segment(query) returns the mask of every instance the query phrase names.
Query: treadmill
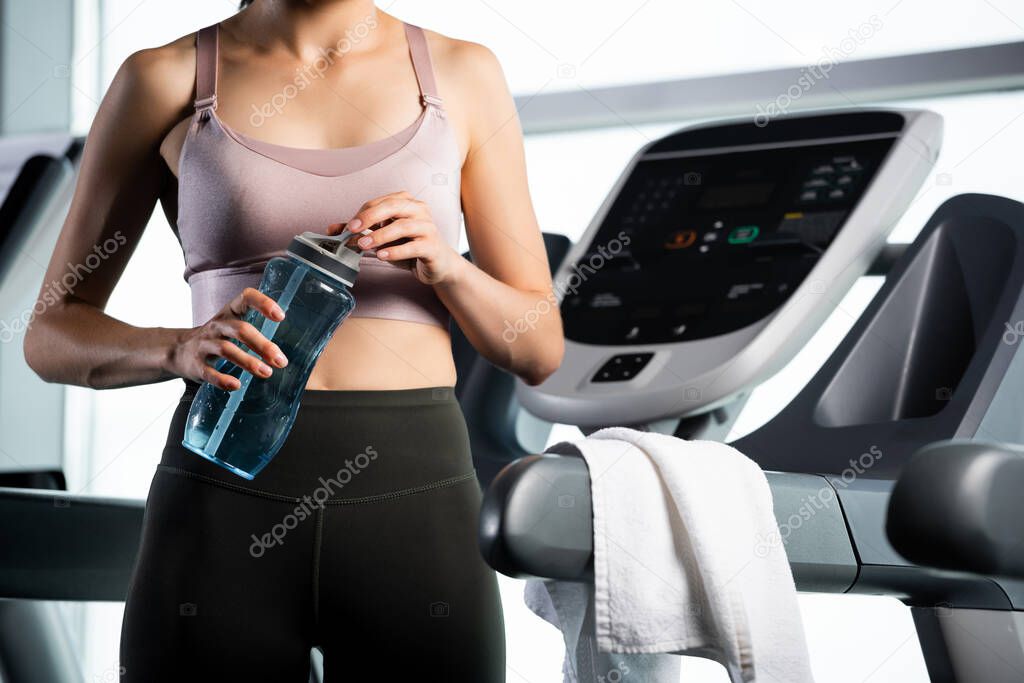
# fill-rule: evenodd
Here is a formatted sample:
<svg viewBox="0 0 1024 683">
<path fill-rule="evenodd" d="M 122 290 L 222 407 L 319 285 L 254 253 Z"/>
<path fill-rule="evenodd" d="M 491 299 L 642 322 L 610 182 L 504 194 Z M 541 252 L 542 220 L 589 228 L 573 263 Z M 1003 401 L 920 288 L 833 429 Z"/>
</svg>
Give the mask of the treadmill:
<svg viewBox="0 0 1024 683">
<path fill-rule="evenodd" d="M 749 391 L 781 368 L 802 347 L 859 276 L 885 273 L 886 281 L 858 322 L 801 393 L 772 420 L 733 445 L 765 469 L 797 588 L 802 591 L 891 595 L 910 605 L 931 681 L 1020 681 L 1023 675 L 1024 544 L 1018 483 L 1024 485 L 1024 426 L 1024 362 L 1015 321 L 1024 320 L 1024 205 L 1001 197 L 962 194 L 941 205 L 908 249 L 885 244 L 885 239 L 938 155 L 942 122 L 927 111 L 859 111 L 792 117 L 763 128 L 744 121 L 685 129 L 640 149 L 581 239 L 557 269 L 566 339 L 566 361 L 552 377 L 536 388 L 517 383 L 515 402 L 539 420 L 577 425 L 586 433 L 603 426 L 624 425 L 690 438 L 724 439 Z M 590 505 L 559 506 L 560 496 L 590 500 L 587 467 L 572 447 L 555 453 L 526 455 L 509 464 L 494 478 L 485 496 L 480 525 L 481 550 L 492 567 L 510 576 L 592 581 L 592 523 Z"/>
<path fill-rule="evenodd" d="M 40 258 L 48 258 L 70 204 L 82 141 L 69 135 L 33 135 L 0 140 L 0 306 L 3 312 L 0 334 L 0 371 L 4 380 L 0 388 L 0 520 L 0 678 L 5 683 L 44 681 L 51 683 L 80 683 L 84 679 L 73 642 L 56 601 L 124 600 L 138 545 L 145 502 L 68 494 L 63 468 L 63 388 L 40 381 L 24 362 L 18 312 L 30 310 L 38 292 Z"/>
</svg>

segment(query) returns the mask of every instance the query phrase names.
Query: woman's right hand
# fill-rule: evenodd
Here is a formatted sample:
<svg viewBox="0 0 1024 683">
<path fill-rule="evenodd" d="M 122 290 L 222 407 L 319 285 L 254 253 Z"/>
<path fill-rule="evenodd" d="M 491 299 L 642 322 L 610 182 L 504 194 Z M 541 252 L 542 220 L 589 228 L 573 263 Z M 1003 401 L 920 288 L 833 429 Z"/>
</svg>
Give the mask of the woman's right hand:
<svg viewBox="0 0 1024 683">
<path fill-rule="evenodd" d="M 245 289 L 204 325 L 187 330 L 179 338 L 175 347 L 171 352 L 171 368 L 175 375 L 198 382 L 207 382 L 230 392 L 240 387 L 239 379 L 217 371 L 213 366 L 221 359 L 225 359 L 257 377 L 266 378 L 272 374 L 272 367 L 284 368 L 288 362 L 280 348 L 261 334 L 255 326 L 242 319 L 250 309 L 259 311 L 265 317 L 276 322 L 284 320 L 284 312 L 272 298 L 254 288 Z M 238 340 L 260 357 L 248 353 L 231 340 Z"/>
</svg>

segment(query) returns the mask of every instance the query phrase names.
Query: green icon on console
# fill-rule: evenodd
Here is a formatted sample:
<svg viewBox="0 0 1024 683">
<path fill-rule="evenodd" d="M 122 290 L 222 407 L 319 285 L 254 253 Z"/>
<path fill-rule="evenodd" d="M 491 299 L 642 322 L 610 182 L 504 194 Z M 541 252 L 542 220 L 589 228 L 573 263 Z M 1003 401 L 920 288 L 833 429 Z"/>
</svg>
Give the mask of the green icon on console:
<svg viewBox="0 0 1024 683">
<path fill-rule="evenodd" d="M 746 244 L 751 242 L 759 235 L 759 226 L 755 225 L 747 225 L 734 228 L 730 233 L 727 239 L 729 244 Z"/>
</svg>

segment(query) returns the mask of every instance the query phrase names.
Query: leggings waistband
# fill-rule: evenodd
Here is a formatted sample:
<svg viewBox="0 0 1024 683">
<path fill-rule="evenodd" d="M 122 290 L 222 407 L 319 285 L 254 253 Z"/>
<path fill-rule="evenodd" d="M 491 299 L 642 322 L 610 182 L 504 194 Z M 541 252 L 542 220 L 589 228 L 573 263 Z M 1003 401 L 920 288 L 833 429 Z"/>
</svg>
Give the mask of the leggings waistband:
<svg viewBox="0 0 1024 683">
<path fill-rule="evenodd" d="M 468 480 L 477 478 L 475 471 L 465 474 L 410 488 L 374 495 L 344 498 L 318 497 L 314 494 L 305 496 L 320 505 L 355 505 L 381 502 L 456 485 Z M 246 486 L 229 483 L 185 469 L 159 464 L 158 471 L 199 481 L 247 495 L 251 495 L 281 502 L 298 503 L 304 502 L 305 497 L 286 496 L 259 489 L 251 485 Z"/>
<path fill-rule="evenodd" d="M 382 407 L 433 406 L 446 403 L 458 405 L 453 386 L 436 386 L 405 389 L 375 390 L 304 390 L 300 400 L 300 406 L 307 407 L 312 406 L 346 408 L 378 408 Z M 180 401 L 191 403 L 201 384 L 188 380 L 184 380 L 185 388 Z"/>
<path fill-rule="evenodd" d="M 313 495 L 336 502 L 381 500 L 439 486 L 452 485 L 475 477 L 464 418 L 451 386 L 395 390 L 317 390 L 304 392 L 294 425 L 279 453 L 256 478 L 250 482 L 185 449 L 181 444 L 188 412 L 198 384 L 189 381 L 170 425 L 159 468 L 167 473 L 188 476 L 236 491 L 294 502 Z"/>
</svg>

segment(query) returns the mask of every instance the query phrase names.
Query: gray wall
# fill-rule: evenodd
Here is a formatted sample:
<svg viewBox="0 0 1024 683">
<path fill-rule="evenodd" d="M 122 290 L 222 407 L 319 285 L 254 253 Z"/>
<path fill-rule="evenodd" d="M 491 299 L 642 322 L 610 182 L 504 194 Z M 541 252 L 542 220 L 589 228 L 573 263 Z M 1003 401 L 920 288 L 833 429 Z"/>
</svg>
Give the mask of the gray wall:
<svg viewBox="0 0 1024 683">
<path fill-rule="evenodd" d="M 0 199 L 5 195 L 16 171 L 30 155 L 47 154 L 59 159 L 41 181 L 22 214 L 19 223 L 9 226 L 21 239 L 7 245 L 16 251 L 16 257 L 0 275 L 0 472 L 63 469 L 65 393 L 63 385 L 45 383 L 27 366 L 22 349 L 25 330 L 43 279 L 43 274 L 69 206 L 75 173 L 70 162 L 62 156 L 70 141 L 69 135 L 22 135 L 15 139 L 3 140 L 0 146 Z"/>
<path fill-rule="evenodd" d="M 0 0 L 0 134 L 7 135 L 30 132 L 54 132 L 68 130 L 71 119 L 71 78 L 74 28 L 74 0 Z"/>
</svg>

